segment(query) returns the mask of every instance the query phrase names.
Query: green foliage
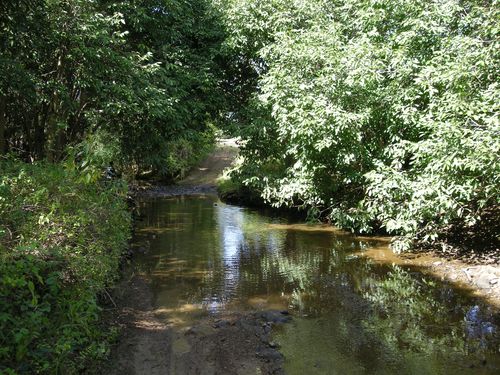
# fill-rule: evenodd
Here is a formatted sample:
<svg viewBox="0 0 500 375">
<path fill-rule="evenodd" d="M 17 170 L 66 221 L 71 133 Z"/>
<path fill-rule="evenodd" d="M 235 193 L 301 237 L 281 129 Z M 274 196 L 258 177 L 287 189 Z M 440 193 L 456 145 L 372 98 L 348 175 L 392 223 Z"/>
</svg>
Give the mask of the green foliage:
<svg viewBox="0 0 500 375">
<path fill-rule="evenodd" d="M 242 159 L 238 158 L 233 164 L 232 168 L 227 168 L 217 180 L 217 188 L 218 196 L 223 200 L 227 202 L 239 205 L 256 206 L 262 206 L 263 202 L 261 197 L 254 191 L 240 181 L 231 176 L 241 167 Z"/>
<path fill-rule="evenodd" d="M 160 174 L 164 176 L 171 176 L 181 178 L 190 170 L 192 166 L 198 163 L 213 150 L 215 143 L 215 139 L 216 135 L 215 128 L 212 127 L 203 132 L 192 132 L 179 139 L 171 141 L 167 144 L 168 156 L 167 154 L 165 160 L 162 164 L 163 171 L 160 169 Z"/>
<path fill-rule="evenodd" d="M 244 139 L 242 153 L 246 160 L 233 178 L 252 188 L 271 204 L 302 207 L 327 216 L 337 225 L 363 232 L 370 232 L 378 228 L 402 236 L 395 246 L 396 250 L 407 250 L 415 239 L 429 243 L 440 241 L 440 234 L 453 225 L 472 225 L 499 203 L 500 145 L 498 66 L 500 62 L 498 35 L 499 1 L 481 3 L 453 0 L 420 3 L 406 0 L 389 1 L 353 0 L 339 2 L 305 0 L 285 1 L 235 0 L 226 5 L 226 21 L 231 35 L 227 43 L 257 78 L 247 77 L 253 92 L 248 94 L 241 134 Z"/>
<path fill-rule="evenodd" d="M 113 165 L 115 160 L 119 160 L 120 154 L 120 148 L 117 140 L 114 140 L 111 134 L 104 130 L 100 129 L 93 133 L 89 133 L 81 142 L 74 146 L 68 148 L 68 156 L 64 164 L 70 170 L 78 171 L 84 183 L 97 182 L 102 176 L 103 172 L 108 166 Z"/>
<path fill-rule="evenodd" d="M 125 202 L 126 186 L 120 182 L 82 183 L 81 175 L 58 166 L 45 164 L 28 165 L 17 161 L 0 161 L 0 333 L 0 371 L 13 371 L 19 373 L 76 373 L 90 361 L 103 357 L 107 352 L 106 344 L 108 332 L 98 327 L 100 309 L 97 303 L 98 294 L 113 281 L 116 276 L 121 255 L 129 237 L 130 219 Z"/>
<path fill-rule="evenodd" d="M 151 171 L 164 177 L 178 174 L 193 158 L 182 160 L 173 144 L 179 143 L 197 150 L 200 141 L 198 133 L 208 132 L 210 124 L 220 120 L 227 101 L 221 88 L 223 53 L 221 47 L 225 34 L 217 12 L 208 0 L 185 1 L 149 0 L 119 1 L 51 0 L 35 1 L 8 2 L 0 7 L 0 26 L 7 31 L 0 36 L 0 155 L 10 150 L 26 160 L 60 161 L 66 158 L 68 147 L 76 149 L 77 163 L 100 166 L 102 160 L 78 149 L 92 149 L 97 143 L 112 148 L 106 154 L 112 154 L 115 167 L 135 175 Z M 179 171 L 166 168 L 173 158 L 181 165 Z"/>
<path fill-rule="evenodd" d="M 212 148 L 215 141 L 214 123 L 222 119 L 226 106 L 226 96 L 222 88 L 224 52 L 221 45 L 226 35 L 218 13 L 209 0 L 182 1 L 177 0 L 90 1 L 86 0 L 20 0 L 0 3 L 0 178 L 0 372 L 41 373 L 74 373 L 106 352 L 106 334 L 97 328 L 99 313 L 97 297 L 115 278 L 121 253 L 129 236 L 130 220 L 124 201 L 127 186 L 121 181 L 103 181 L 103 171 L 110 166 L 125 178 L 152 176 L 174 178 L 181 176 Z M 2 158 L 10 154 L 27 163 Z"/>
</svg>

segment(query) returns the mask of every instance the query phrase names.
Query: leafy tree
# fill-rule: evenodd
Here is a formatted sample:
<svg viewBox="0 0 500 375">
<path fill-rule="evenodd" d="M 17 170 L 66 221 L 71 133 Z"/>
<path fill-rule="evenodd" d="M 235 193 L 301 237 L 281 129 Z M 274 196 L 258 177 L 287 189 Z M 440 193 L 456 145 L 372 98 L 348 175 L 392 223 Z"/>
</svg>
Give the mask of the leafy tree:
<svg viewBox="0 0 500 375">
<path fill-rule="evenodd" d="M 222 70 L 224 54 L 221 47 L 226 33 L 219 21 L 219 13 L 208 0 L 145 0 L 123 1 L 91 0 L 22 0 L 0 2 L 0 365 L 0 373 L 80 373 L 108 354 L 112 334 L 99 326 L 102 300 L 107 288 L 115 279 L 130 232 L 130 217 L 126 203 L 127 186 L 122 179 L 103 180 L 103 168 L 112 166 L 127 177 L 143 176 L 147 173 L 160 177 L 176 177 L 184 172 L 215 143 L 215 124 L 226 109 Z"/>
<path fill-rule="evenodd" d="M 2 153 L 15 152 L 27 160 L 47 159 L 54 162 L 67 158 L 68 146 L 73 147 L 82 142 L 92 142 L 94 133 L 109 134 L 108 142 L 119 146 L 119 151 L 113 155 L 114 166 L 139 174 L 145 171 L 151 171 L 162 176 L 176 175 L 175 165 L 191 164 L 207 144 L 213 143 L 211 123 L 217 122 L 225 108 L 225 97 L 220 89 L 222 80 L 220 65 L 222 59 L 221 44 L 225 35 L 217 12 L 207 0 L 198 0 L 193 2 L 173 1 L 110 1 L 49 0 L 45 1 L 22 1 L 17 4 L 8 2 L 3 6 L 0 22 L 6 31 L 2 36 L 0 45 L 2 77 L 0 92 L 0 149 Z M 178 144 L 188 144 L 189 152 L 177 155 Z M 75 161 L 80 164 L 86 163 L 82 154 Z M 165 163 L 171 157 L 179 161 L 173 164 Z"/>
<path fill-rule="evenodd" d="M 265 2 L 256 0 L 230 1 L 225 13 L 230 33 L 228 44 L 253 68 L 257 76 L 245 108 L 249 114 L 242 119 L 243 155 L 246 161 L 233 177 L 256 191 L 270 204 L 304 207 L 313 215 L 326 216 L 335 224 L 365 233 L 379 228 L 401 236 L 395 245 L 398 250 L 407 250 L 415 239 L 435 245 L 450 227 L 458 225 L 470 226 L 488 215 L 498 215 L 500 167 L 498 163 L 499 140 L 498 35 L 498 1 L 482 3 L 455 0 L 420 3 L 405 0 L 391 1 L 356 0 L 327 2 L 307 0 Z"/>
</svg>

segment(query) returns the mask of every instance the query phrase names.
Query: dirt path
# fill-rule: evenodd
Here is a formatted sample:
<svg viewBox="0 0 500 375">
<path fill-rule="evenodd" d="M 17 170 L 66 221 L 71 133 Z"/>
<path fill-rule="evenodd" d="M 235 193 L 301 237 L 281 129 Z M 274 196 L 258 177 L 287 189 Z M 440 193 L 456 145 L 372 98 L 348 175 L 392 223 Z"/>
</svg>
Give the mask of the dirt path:
<svg viewBox="0 0 500 375">
<path fill-rule="evenodd" d="M 206 158 L 201 164 L 193 169 L 179 184 L 182 186 L 216 186 L 216 179 L 220 176 L 224 169 L 230 166 L 234 161 L 238 153 L 238 147 L 235 139 L 224 139 L 219 141 L 218 145 L 213 153 Z"/>
<path fill-rule="evenodd" d="M 185 178 L 174 185 L 168 185 L 164 186 L 160 185 L 148 185 L 137 190 L 138 194 L 145 196 L 152 196 L 156 197 L 182 195 L 207 194 L 217 194 L 216 185 L 216 181 L 223 171 L 234 162 L 238 154 L 238 146 L 235 139 L 223 139 L 218 142 L 215 150 L 202 162 L 191 170 Z"/>
</svg>

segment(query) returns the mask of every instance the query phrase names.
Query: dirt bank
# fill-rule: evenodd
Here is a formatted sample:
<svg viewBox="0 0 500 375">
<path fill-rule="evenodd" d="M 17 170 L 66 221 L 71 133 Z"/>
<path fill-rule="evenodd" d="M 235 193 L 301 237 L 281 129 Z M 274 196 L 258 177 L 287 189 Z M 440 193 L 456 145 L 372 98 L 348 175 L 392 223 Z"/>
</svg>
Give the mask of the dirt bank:
<svg viewBox="0 0 500 375">
<path fill-rule="evenodd" d="M 468 290 L 473 294 L 483 299 L 488 303 L 500 311 L 500 266 L 498 263 L 486 264 L 479 264 L 476 262 L 468 262 L 463 259 L 455 259 L 452 257 L 445 257 L 433 252 L 412 254 L 395 254 L 385 246 L 383 247 L 369 249 L 361 254 L 379 263 L 394 264 L 417 268 L 420 271 L 446 281 L 460 288 Z M 387 238 L 387 246 L 390 241 Z"/>
</svg>

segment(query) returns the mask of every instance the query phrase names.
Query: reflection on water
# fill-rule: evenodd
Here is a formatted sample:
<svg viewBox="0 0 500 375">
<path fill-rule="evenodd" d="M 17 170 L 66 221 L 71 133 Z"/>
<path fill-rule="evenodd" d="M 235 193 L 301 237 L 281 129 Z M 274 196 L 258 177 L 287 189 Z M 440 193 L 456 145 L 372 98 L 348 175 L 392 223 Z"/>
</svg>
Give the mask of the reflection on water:
<svg viewBox="0 0 500 375">
<path fill-rule="evenodd" d="M 145 202 L 140 207 L 146 219 L 138 224 L 136 240 L 139 244 L 149 244 L 149 251 L 137 258 L 137 271 L 150 276 L 155 294 L 157 311 L 173 324 L 188 325 L 199 317 L 224 311 L 236 311 L 256 309 L 290 309 L 294 316 L 293 322 L 278 329 L 274 337 L 285 357 L 287 374 L 500 374 L 499 318 L 485 306 L 461 292 L 412 270 L 378 265 L 359 255 L 364 251 L 384 246 L 380 239 L 359 239 L 329 227 L 290 223 L 285 219 L 217 202 L 215 197 L 176 197 Z"/>
</svg>

